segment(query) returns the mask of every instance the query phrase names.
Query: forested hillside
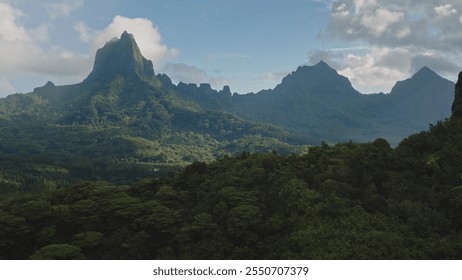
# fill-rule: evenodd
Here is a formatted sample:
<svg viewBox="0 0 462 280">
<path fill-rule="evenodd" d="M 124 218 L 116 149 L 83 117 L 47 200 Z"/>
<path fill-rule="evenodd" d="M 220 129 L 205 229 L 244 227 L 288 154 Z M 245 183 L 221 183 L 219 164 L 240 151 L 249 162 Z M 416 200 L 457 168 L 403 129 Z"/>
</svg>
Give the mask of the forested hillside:
<svg viewBox="0 0 462 280">
<path fill-rule="evenodd" d="M 284 129 L 271 124 L 248 120 L 228 112 L 210 108 L 180 95 L 165 75 L 154 75 L 151 62 L 143 57 L 132 35 L 124 32 L 120 39 L 111 41 L 97 52 L 94 69 L 84 81 L 76 85 L 56 86 L 51 81 L 27 94 L 16 94 L 0 100 L 0 192 L 37 191 L 74 183 L 83 180 L 107 180 L 118 184 L 131 183 L 148 176 L 162 176 L 196 161 L 209 162 L 224 155 L 236 154 L 243 150 L 265 152 L 275 150 L 282 153 L 302 153 L 308 149 Z"/>
<path fill-rule="evenodd" d="M 180 83 L 176 89 L 183 98 L 196 102 L 205 107 L 228 111 L 246 119 L 277 125 L 297 137 L 299 142 L 319 145 L 322 141 L 333 143 L 353 141 L 358 142 L 367 142 L 379 138 L 384 138 L 394 146 L 398 145 L 400 141 L 409 135 L 427 129 L 429 124 L 450 117 L 450 106 L 453 100 L 454 83 L 441 77 L 427 67 L 423 67 L 409 79 L 397 82 L 389 94 L 362 94 L 355 90 L 348 79 L 322 61 L 312 66 L 301 66 L 287 76 L 273 89 L 263 90 L 259 92 L 241 95 L 237 94 L 230 96 L 230 89 L 226 87 L 220 91 L 212 90 L 209 85 L 187 85 Z"/>
<path fill-rule="evenodd" d="M 28 94 L 14 94 L 0 100 L 0 192 L 13 192 L 49 190 L 83 180 L 105 180 L 117 184 L 129 184 L 148 176 L 163 176 L 197 161 L 209 162 L 227 155 L 234 155 L 244 152 L 269 152 L 274 150 L 281 154 L 304 154 L 310 145 L 353 141 L 367 142 L 383 137 L 394 147 L 406 136 L 427 128 L 429 124 L 448 117 L 454 84 L 440 77 L 428 68 L 423 68 L 410 79 L 397 83 L 390 94 L 362 95 L 354 89 L 349 81 L 323 62 L 313 66 L 303 66 L 287 76 L 274 89 L 246 95 L 232 94 L 229 86 L 218 92 L 206 84 L 197 85 L 180 83 L 175 86 L 166 74 L 155 75 L 151 62 L 143 57 L 132 34 L 124 32 L 120 38 L 109 42 L 97 52 L 93 70 L 83 82 L 74 85 L 58 86 L 50 82 Z"/>
<path fill-rule="evenodd" d="M 451 120 L 434 125 L 430 131 L 411 136 L 394 149 L 382 138 L 367 144 L 348 143 L 311 148 L 308 154 L 301 156 L 284 156 L 273 153 L 255 154 L 244 153 L 235 157 L 226 157 L 209 164 L 197 162 L 180 171 L 163 178 L 142 180 L 130 186 L 118 186 L 105 182 L 89 182 L 48 192 L 2 196 L 0 204 L 0 256 L 4 259 L 277 259 L 460 259 L 462 255 L 462 222 L 459 215 L 462 208 L 461 165 L 462 120 Z"/>
</svg>

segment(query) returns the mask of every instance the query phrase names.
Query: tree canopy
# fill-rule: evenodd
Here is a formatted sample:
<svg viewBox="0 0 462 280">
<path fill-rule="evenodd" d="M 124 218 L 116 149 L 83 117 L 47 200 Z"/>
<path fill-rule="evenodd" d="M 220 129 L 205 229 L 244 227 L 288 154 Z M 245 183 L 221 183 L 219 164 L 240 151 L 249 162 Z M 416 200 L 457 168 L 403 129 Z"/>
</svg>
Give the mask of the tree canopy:
<svg viewBox="0 0 462 280">
<path fill-rule="evenodd" d="M 196 162 L 181 170 L 160 178 L 148 178 L 127 186 L 100 181 L 82 183 L 67 187 L 58 187 L 44 192 L 3 195 L 0 200 L 0 258 L 5 259 L 252 259 L 458 259 L 462 257 L 462 223 L 460 217 L 462 206 L 461 158 L 462 124 L 461 120 L 448 120 L 431 127 L 429 131 L 411 136 L 394 149 L 382 138 L 366 144 L 346 143 L 313 147 L 304 155 L 280 155 L 276 153 L 245 153 L 235 156 L 225 156 L 213 162 Z"/>
</svg>

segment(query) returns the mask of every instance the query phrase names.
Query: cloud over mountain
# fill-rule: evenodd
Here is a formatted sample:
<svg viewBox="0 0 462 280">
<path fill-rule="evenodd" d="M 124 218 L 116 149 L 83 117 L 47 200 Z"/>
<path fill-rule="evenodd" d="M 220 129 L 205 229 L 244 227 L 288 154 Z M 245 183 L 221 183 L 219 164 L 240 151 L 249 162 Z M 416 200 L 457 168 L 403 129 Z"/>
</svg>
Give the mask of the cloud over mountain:
<svg viewBox="0 0 462 280">
<path fill-rule="evenodd" d="M 224 86 L 229 84 L 228 80 L 222 77 L 214 75 L 210 75 L 208 72 L 193 65 L 189 65 L 182 63 L 168 63 L 162 68 L 162 72 L 164 72 L 176 83 L 180 82 L 189 83 L 201 84 L 202 83 L 209 83 L 214 88 L 220 89 Z"/>
<path fill-rule="evenodd" d="M 135 35 L 142 53 L 154 63 L 155 67 L 160 68 L 170 59 L 175 58 L 178 54 L 178 50 L 169 47 L 162 41 L 162 37 L 158 29 L 151 20 L 140 18 L 129 18 L 121 16 L 115 16 L 110 24 L 100 30 L 92 29 L 82 22 L 75 22 L 74 29 L 83 43 L 88 44 L 91 51 L 90 55 L 77 53 L 69 48 L 50 41 L 49 33 L 54 27 L 53 22 L 42 22 L 35 26 L 26 25 L 24 19 L 28 16 L 21 9 L 16 7 L 14 1 L 0 0 L 0 73 L 2 77 L 0 85 L 0 97 L 19 91 L 31 89 L 16 88 L 17 83 L 13 81 L 19 76 L 28 75 L 28 80 L 33 81 L 53 80 L 59 84 L 79 82 L 90 72 L 96 50 L 101 47 L 112 38 L 119 37 L 122 32 L 126 30 Z M 84 1 L 49 1 L 42 4 L 43 9 L 47 12 L 50 20 L 56 20 L 61 17 L 66 17 L 84 5 Z"/>
<path fill-rule="evenodd" d="M 126 31 L 133 34 L 143 55 L 154 63 L 154 67 L 157 68 L 163 65 L 168 60 L 177 56 L 179 52 L 177 49 L 168 47 L 163 41 L 161 34 L 158 28 L 151 20 L 143 18 L 129 18 L 118 15 L 114 17 L 111 23 L 107 27 L 102 30 L 93 30 L 81 22 L 77 23 L 74 28 L 80 35 L 80 39 L 91 44 L 94 53 L 108 41 L 114 38 L 118 38 L 120 34 Z"/>
<path fill-rule="evenodd" d="M 415 0 L 341 0 L 331 2 L 331 12 L 328 26 L 321 36 L 338 39 L 353 44 L 366 44 L 370 47 L 362 51 L 322 51 L 312 53 L 311 56 L 331 58 L 336 57 L 342 74 L 349 76 L 354 84 L 360 89 L 373 91 L 374 88 L 389 87 L 395 80 L 404 78 L 417 69 L 423 66 L 428 66 L 444 75 L 454 75 L 461 66 L 454 63 L 462 58 L 462 2 L 455 0 L 450 0 L 443 2 L 436 0 L 419 1 Z"/>
<path fill-rule="evenodd" d="M 14 88 L 9 80 L 13 78 L 17 73 L 24 73 L 45 75 L 70 76 L 80 76 L 82 72 L 88 71 L 90 62 L 87 56 L 80 55 L 56 45 L 52 45 L 46 44 L 48 40 L 48 26 L 44 24 L 31 28 L 25 27 L 21 20 L 24 15 L 22 11 L 15 8 L 7 2 L 0 2 L 0 73 L 2 76 L 2 86 L 0 88 L 0 96 L 13 93 L 10 91 Z"/>
</svg>

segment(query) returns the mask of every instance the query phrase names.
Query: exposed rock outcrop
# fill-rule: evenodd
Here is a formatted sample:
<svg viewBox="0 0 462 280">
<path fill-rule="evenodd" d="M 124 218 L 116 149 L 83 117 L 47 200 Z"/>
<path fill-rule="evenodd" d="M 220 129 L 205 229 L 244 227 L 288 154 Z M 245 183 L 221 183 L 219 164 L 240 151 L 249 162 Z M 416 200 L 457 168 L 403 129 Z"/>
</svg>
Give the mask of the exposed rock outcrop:
<svg viewBox="0 0 462 280">
<path fill-rule="evenodd" d="M 132 34 L 130 34 L 125 31 L 122 35 L 120 39 L 114 39 L 109 42 L 102 48 L 97 51 L 93 70 L 87 78 L 86 81 L 107 81 L 112 79 L 119 75 L 125 78 L 145 79 L 149 79 L 155 76 L 152 62 L 144 58 Z"/>
</svg>

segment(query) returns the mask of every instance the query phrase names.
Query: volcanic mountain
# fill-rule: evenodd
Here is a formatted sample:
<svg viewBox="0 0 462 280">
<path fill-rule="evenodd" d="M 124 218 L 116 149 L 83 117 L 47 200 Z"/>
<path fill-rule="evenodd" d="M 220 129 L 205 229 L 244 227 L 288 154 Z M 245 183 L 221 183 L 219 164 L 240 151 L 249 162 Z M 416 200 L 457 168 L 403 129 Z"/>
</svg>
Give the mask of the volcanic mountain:
<svg viewBox="0 0 462 280">
<path fill-rule="evenodd" d="M 390 94 L 363 95 L 354 89 L 348 79 L 323 62 L 310 66 L 302 66 L 287 76 L 273 89 L 247 94 L 232 94 L 228 86 L 219 91 L 215 90 L 208 84 L 199 85 L 180 83 L 176 86 L 166 74 L 155 75 L 152 62 L 143 57 L 133 35 L 124 32 L 120 38 L 113 39 L 97 52 L 93 69 L 85 80 L 75 85 L 57 86 L 50 81 L 28 94 L 14 94 L 0 100 L 0 127 L 2 134 L 0 140 L 1 166 L 8 166 L 12 173 L 24 172 L 36 178 L 34 174 L 41 173 L 43 178 L 68 177 L 107 179 L 122 181 L 127 178 L 140 178 L 197 161 L 209 161 L 221 156 L 246 151 L 277 151 L 283 153 L 299 153 L 307 150 L 306 144 L 332 143 L 346 141 L 371 141 L 379 137 L 387 139 L 393 146 L 410 134 L 426 129 L 428 125 L 449 116 L 454 84 L 425 67 L 408 80 L 397 83 Z M 43 170 L 51 171 L 43 176 Z"/>
</svg>

